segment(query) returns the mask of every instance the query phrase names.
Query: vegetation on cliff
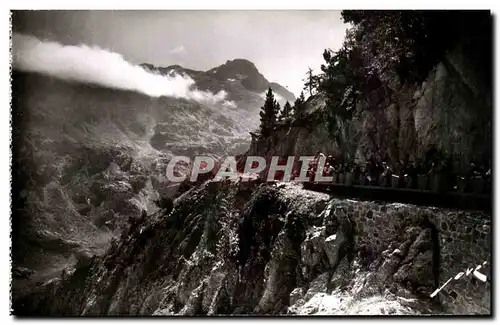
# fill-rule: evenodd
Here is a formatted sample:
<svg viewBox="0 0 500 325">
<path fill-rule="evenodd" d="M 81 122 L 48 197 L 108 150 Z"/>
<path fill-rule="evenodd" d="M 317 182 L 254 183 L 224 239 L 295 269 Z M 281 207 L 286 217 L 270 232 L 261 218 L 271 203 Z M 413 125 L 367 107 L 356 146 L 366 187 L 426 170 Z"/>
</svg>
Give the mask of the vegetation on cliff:
<svg viewBox="0 0 500 325">
<path fill-rule="evenodd" d="M 363 162 L 371 158 L 395 164 L 403 160 L 423 161 L 434 151 L 438 160 L 456 161 L 460 165 L 457 169 L 464 170 L 472 160 L 480 164 L 487 164 L 492 154 L 492 130 L 491 126 L 492 104 L 492 82 L 491 78 L 492 58 L 492 19 L 489 11 L 384 11 L 344 10 L 342 14 L 343 21 L 352 25 L 347 31 L 342 47 L 335 51 L 326 48 L 323 54 L 325 62 L 321 68 L 321 73 L 314 75 L 309 71 L 305 80 L 304 91 L 313 95 L 306 99 L 303 95 L 294 103 L 294 125 L 305 126 L 312 132 L 316 129 L 326 129 L 334 146 L 328 150 L 338 152 L 343 160 Z"/>
</svg>

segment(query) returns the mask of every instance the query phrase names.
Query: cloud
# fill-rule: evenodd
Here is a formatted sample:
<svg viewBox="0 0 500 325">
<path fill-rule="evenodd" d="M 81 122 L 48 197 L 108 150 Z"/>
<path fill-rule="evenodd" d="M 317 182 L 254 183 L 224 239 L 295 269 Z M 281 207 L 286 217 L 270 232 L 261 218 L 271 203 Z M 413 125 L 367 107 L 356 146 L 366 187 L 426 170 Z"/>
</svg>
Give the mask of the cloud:
<svg viewBox="0 0 500 325">
<path fill-rule="evenodd" d="M 200 102 L 206 102 L 212 104 L 223 101 L 227 95 L 224 91 L 215 95 L 211 93 L 194 89 L 194 81 L 186 75 L 173 75 L 165 76 L 150 72 L 137 65 L 133 65 L 125 60 L 122 55 L 94 46 L 90 47 L 86 45 L 71 46 L 49 41 L 42 41 L 35 37 L 21 34 L 14 32 L 12 41 L 13 53 L 13 67 L 17 70 L 40 73 L 67 80 L 71 80 L 86 83 L 96 84 L 111 88 L 135 91 L 154 97 L 164 96 L 190 99 Z"/>
<path fill-rule="evenodd" d="M 182 45 L 179 46 L 174 48 L 169 51 L 170 54 L 182 54 L 186 53 L 186 50 L 184 46 Z"/>
</svg>

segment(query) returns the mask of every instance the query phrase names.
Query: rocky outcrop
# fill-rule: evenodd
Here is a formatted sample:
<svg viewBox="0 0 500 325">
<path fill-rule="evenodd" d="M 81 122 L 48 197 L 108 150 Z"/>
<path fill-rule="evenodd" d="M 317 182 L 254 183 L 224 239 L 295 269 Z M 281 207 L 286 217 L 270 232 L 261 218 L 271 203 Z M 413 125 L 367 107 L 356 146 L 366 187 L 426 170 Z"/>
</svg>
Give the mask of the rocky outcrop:
<svg viewBox="0 0 500 325">
<path fill-rule="evenodd" d="M 95 256 L 73 270 L 68 270 L 57 279 L 39 286 L 36 292 L 14 302 L 15 313 L 27 315 L 127 315 L 296 314 L 490 314 L 490 285 L 469 276 L 447 284 L 435 298 L 429 298 L 432 292 L 458 273 L 485 262 L 490 263 L 491 224 L 488 216 L 478 212 L 464 212 L 397 204 L 384 204 L 333 198 L 326 194 L 305 190 L 296 184 L 216 183 L 208 182 L 185 193 L 177 199 L 171 212 L 158 212 L 141 220 L 122 233 L 120 240 L 112 243 L 111 247 L 103 256 Z"/>
</svg>

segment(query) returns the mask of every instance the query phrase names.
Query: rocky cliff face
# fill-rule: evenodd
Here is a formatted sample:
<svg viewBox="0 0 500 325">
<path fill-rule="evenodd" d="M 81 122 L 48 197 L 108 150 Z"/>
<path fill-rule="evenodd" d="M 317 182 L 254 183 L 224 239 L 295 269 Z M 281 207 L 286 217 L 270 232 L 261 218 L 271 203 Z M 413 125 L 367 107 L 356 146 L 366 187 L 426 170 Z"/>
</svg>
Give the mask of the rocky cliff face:
<svg viewBox="0 0 500 325">
<path fill-rule="evenodd" d="M 133 224 L 104 255 L 87 258 L 74 268 L 67 269 L 59 277 L 38 287 L 37 292 L 17 301 L 14 306 L 16 313 L 58 315 L 127 315 L 297 314 L 488 314 L 490 310 L 490 283 L 478 281 L 470 274 L 450 283 L 433 299 L 429 298 L 432 292 L 458 273 L 490 260 L 491 227 L 489 216 L 476 212 L 463 212 L 398 204 L 384 204 L 332 198 L 325 194 L 305 190 L 296 184 L 217 183 L 209 182 L 178 197 L 172 211 L 160 211 Z"/>
<path fill-rule="evenodd" d="M 413 161 L 424 158 L 427 152 L 432 148 L 452 157 L 464 172 L 471 161 L 483 162 L 492 156 L 492 100 L 491 90 L 478 70 L 474 70 L 474 63 L 461 46 L 457 46 L 454 50 L 448 53 L 443 61 L 435 66 L 422 84 L 400 84 L 397 75 L 387 72 L 384 86 L 374 89 L 372 96 L 374 102 L 379 102 L 378 107 L 374 107 L 363 101 L 356 107 L 352 119 L 339 119 L 335 121 L 337 134 L 333 136 L 328 130 L 327 119 L 322 113 L 326 105 L 322 93 L 312 97 L 307 100 L 306 116 L 303 120 L 279 127 L 275 135 L 269 139 L 261 139 L 253 144 L 249 152 L 253 154 L 274 153 L 284 155 L 314 155 L 318 151 L 339 155 L 348 151 L 360 163 L 373 156 L 396 163 L 407 155 Z"/>
</svg>

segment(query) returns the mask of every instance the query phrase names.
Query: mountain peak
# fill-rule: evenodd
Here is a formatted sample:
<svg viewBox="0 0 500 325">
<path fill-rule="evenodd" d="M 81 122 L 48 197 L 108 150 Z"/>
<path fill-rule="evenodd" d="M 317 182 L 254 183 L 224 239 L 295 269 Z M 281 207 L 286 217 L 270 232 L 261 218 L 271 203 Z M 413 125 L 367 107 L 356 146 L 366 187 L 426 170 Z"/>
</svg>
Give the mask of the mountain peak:
<svg viewBox="0 0 500 325">
<path fill-rule="evenodd" d="M 253 70 L 258 72 L 258 70 L 253 62 L 249 61 L 249 60 L 237 58 L 237 59 L 225 61 L 227 62 L 222 66 L 238 68 L 245 70 Z"/>
<path fill-rule="evenodd" d="M 270 87 L 284 98 L 291 102 L 295 100 L 295 96 L 284 87 L 274 82 L 269 82 L 259 71 L 253 62 L 246 59 L 238 58 L 231 60 L 227 60 L 225 63 L 204 72 L 185 68 L 179 65 L 171 65 L 167 67 L 158 67 L 145 63 L 140 65 L 150 71 L 166 75 L 174 72 L 188 75 L 196 81 L 197 85 L 201 89 L 216 92 L 223 89 L 225 83 L 230 80 L 239 80 L 242 86 L 250 91 L 258 93 L 263 93 Z"/>
<path fill-rule="evenodd" d="M 211 69 L 206 72 L 208 73 L 212 73 L 217 75 L 221 75 L 221 77 L 243 79 L 242 77 L 238 78 L 238 75 L 242 76 L 246 76 L 248 77 L 260 74 L 254 63 L 248 60 L 244 59 L 235 59 L 233 60 L 229 60 L 225 63 L 217 67 Z"/>
<path fill-rule="evenodd" d="M 226 61 L 226 63 L 207 71 L 207 73 L 211 75 L 216 79 L 220 81 L 224 81 L 233 79 L 236 80 L 241 80 L 242 85 L 248 90 L 260 93 L 268 87 L 269 83 L 265 77 L 259 72 L 254 63 L 245 59 L 235 59 Z"/>
</svg>

